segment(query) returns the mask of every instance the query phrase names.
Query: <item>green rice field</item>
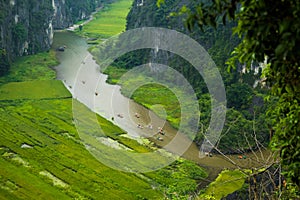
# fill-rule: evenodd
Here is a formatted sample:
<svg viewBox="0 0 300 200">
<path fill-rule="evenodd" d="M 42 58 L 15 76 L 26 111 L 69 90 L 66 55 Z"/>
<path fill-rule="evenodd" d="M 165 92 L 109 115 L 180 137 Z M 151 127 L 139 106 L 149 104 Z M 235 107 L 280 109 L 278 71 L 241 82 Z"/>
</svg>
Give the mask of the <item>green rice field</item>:
<svg viewBox="0 0 300 200">
<path fill-rule="evenodd" d="M 79 34 L 91 38 L 107 38 L 115 35 L 120 33 L 125 30 L 126 21 L 126 17 L 129 11 L 133 1 L 131 0 L 118 0 L 110 4 L 106 4 L 103 9 L 102 9 L 92 17 L 95 18 L 90 22 L 84 25 L 83 28 L 82 32 Z M 78 29 L 77 32 L 81 32 Z"/>
</svg>

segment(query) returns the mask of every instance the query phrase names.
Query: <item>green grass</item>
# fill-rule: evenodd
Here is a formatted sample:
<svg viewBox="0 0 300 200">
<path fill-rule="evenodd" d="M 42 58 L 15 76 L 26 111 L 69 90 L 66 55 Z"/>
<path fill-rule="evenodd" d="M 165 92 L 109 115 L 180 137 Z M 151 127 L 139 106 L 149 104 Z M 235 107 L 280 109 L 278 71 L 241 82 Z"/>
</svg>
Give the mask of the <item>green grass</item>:
<svg viewBox="0 0 300 200">
<path fill-rule="evenodd" d="M 93 16 L 94 18 L 92 21 L 87 24 L 83 26 L 83 30 L 80 32 L 78 29 L 77 32 L 81 35 L 83 35 L 87 37 L 94 38 L 107 38 L 115 35 L 125 30 L 126 21 L 126 17 L 129 11 L 133 1 L 131 0 L 119 0 L 109 4 L 105 5 L 105 7 Z"/>
<path fill-rule="evenodd" d="M 163 106 L 166 111 L 167 115 L 167 119 L 173 127 L 177 128 L 179 127 L 181 114 L 180 110 L 180 106 L 176 96 L 171 90 L 163 86 L 156 84 L 149 84 L 141 87 L 137 89 L 134 93 L 132 97 L 135 101 L 143 105 L 147 108 L 153 109 L 152 110 L 159 116 L 163 116 L 163 113 L 160 113 L 160 111 L 155 109 L 155 107 L 154 108 L 151 106 L 159 104 Z"/>
<path fill-rule="evenodd" d="M 1 173 L 0 186 L 0 192 L 1 196 L 7 199 L 20 198 L 25 199 L 29 199 L 35 197 L 41 199 L 72 199 L 65 194 L 59 191 L 59 189 L 54 187 L 49 187 L 49 184 L 42 179 L 42 177 L 36 176 L 29 172 L 26 168 L 19 166 L 12 162 L 8 159 L 1 157 L 0 160 L 0 169 Z M 18 193 L 18 195 L 14 194 Z"/>
<path fill-rule="evenodd" d="M 68 90 L 66 90 L 64 85 L 63 85 L 61 81 L 57 80 L 35 80 L 37 81 L 15 82 L 11 82 L 7 84 L 0 86 L 0 100 L 6 100 L 27 99 L 37 99 L 58 98 L 68 98 L 72 97 Z"/>
<path fill-rule="evenodd" d="M 10 192 L 15 198 L 21 198 L 24 193 L 32 198 L 36 195 L 30 191 L 39 191 L 41 200 L 46 195 L 53 197 L 67 196 L 71 198 L 78 196 L 84 198 L 103 198 L 118 199 L 121 197 L 128 199 L 136 199 L 138 195 L 148 198 L 152 198 L 156 199 L 162 197 L 159 191 L 151 189 L 151 185 L 146 181 L 139 178 L 132 174 L 121 172 L 111 169 L 97 161 L 85 148 L 80 141 L 76 129 L 72 123 L 72 99 L 59 99 L 55 100 L 33 100 L 2 103 L 3 108 L 0 113 L 0 117 L 1 137 L 0 144 L 2 151 L 1 159 L 11 164 L 1 165 L 0 177 L 2 182 L 10 181 L 16 185 L 22 186 L 22 190 L 17 190 Z M 53 185 L 52 182 L 45 177 L 40 177 L 39 172 L 46 170 L 70 186 L 67 188 L 61 188 Z M 17 155 L 27 162 L 30 167 L 22 166 L 7 155 L 10 153 Z M 19 147 L 25 143 L 34 147 L 30 149 L 23 149 Z M 90 123 L 94 123 L 93 119 L 88 119 L 84 122 L 86 126 L 91 126 Z M 36 184 L 28 184 L 33 180 Z M 50 196 L 48 191 L 52 191 Z"/>
<path fill-rule="evenodd" d="M 227 170 L 223 170 L 218 176 L 215 181 L 211 183 L 199 197 L 199 199 L 213 199 L 218 200 L 242 188 L 246 178 L 245 174 L 238 170 L 231 171 Z"/>
<path fill-rule="evenodd" d="M 56 76 L 55 71 L 50 68 L 50 67 L 58 65 L 58 62 L 55 56 L 55 52 L 53 51 L 48 51 L 50 52 L 37 53 L 39 54 L 22 57 L 19 57 L 12 65 L 9 71 L 8 75 L 4 76 L 5 77 L 0 77 L 0 84 L 11 82 L 29 81 L 34 80 L 52 80 L 56 78 Z"/>
<path fill-rule="evenodd" d="M 103 73 L 108 75 L 107 82 L 107 83 L 112 84 L 118 84 L 119 79 L 121 78 L 123 74 L 125 74 L 128 70 L 121 68 L 120 68 L 113 66 L 108 66 Z"/>
</svg>

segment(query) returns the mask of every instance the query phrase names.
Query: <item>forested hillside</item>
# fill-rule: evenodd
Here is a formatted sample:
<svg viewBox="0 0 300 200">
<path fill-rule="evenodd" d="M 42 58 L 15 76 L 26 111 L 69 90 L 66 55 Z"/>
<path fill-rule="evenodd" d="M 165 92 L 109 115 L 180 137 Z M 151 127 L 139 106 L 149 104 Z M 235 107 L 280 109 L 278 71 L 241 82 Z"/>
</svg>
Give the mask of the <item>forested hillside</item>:
<svg viewBox="0 0 300 200">
<path fill-rule="evenodd" d="M 158 8 L 155 0 L 149 1 L 144 1 L 136 0 L 133 4 L 132 8 L 127 18 L 127 30 L 142 27 L 163 27 L 179 31 L 188 35 L 197 41 L 207 50 L 219 69 L 223 79 L 226 89 L 228 111 L 224 129 L 218 147 L 224 152 L 231 153 L 244 152 L 256 146 L 253 135 L 262 143 L 267 145 L 269 140 L 269 127 L 265 117 L 267 105 L 264 105 L 263 99 L 267 90 L 260 81 L 261 70 L 256 63 L 250 70 L 245 70 L 241 64 L 237 64 L 237 68 L 228 72 L 225 61 L 229 58 L 230 54 L 239 43 L 240 39 L 236 36 L 232 36 L 232 28 L 236 22 L 230 22 L 226 26 L 222 25 L 221 19 L 216 29 L 209 27 L 204 27 L 203 33 L 199 28 L 195 28 L 192 32 L 188 31 L 184 24 L 185 15 L 178 15 L 183 4 L 187 4 L 189 2 L 173 1 L 167 1 Z M 128 53 L 119 59 L 114 63 L 114 67 L 107 69 L 107 73 L 112 75 L 111 81 L 113 83 L 114 75 L 118 76 L 126 71 L 119 70 L 122 69 L 130 69 L 141 64 L 152 62 L 161 63 L 170 66 L 180 72 L 191 84 L 198 95 L 201 112 L 201 120 L 200 125 L 204 124 L 204 130 L 207 128 L 210 120 L 210 97 L 206 85 L 201 77 L 193 67 L 179 56 L 160 50 L 156 52 L 152 49 L 144 49 Z M 147 92 L 140 88 L 132 98 L 145 105 L 160 103 L 162 102 L 142 102 L 147 100 Z M 180 109 L 178 106 L 168 113 L 170 115 L 169 120 L 176 128 L 179 124 L 171 121 L 176 117 L 176 110 Z M 199 145 L 202 143 L 203 135 L 201 129 L 195 140 Z M 158 86 L 147 87 L 148 92 L 152 90 Z M 165 103 L 167 110 L 171 107 Z M 151 93 L 151 96 L 160 94 Z"/>
</svg>

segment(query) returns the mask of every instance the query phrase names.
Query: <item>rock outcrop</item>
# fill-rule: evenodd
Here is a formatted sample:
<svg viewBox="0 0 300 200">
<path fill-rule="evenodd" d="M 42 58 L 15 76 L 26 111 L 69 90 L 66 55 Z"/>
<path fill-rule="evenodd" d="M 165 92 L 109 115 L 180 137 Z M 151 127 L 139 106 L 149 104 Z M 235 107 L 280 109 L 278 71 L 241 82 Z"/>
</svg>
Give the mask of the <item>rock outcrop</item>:
<svg viewBox="0 0 300 200">
<path fill-rule="evenodd" d="M 97 6 L 100 6 L 101 2 L 96 0 L 5 0 L 0 0 L 0 69 L 0 76 L 8 70 L 10 61 L 14 60 L 15 57 L 32 54 L 50 49 L 53 39 L 53 29 L 62 29 L 67 27 L 79 20 L 86 19 Z"/>
</svg>

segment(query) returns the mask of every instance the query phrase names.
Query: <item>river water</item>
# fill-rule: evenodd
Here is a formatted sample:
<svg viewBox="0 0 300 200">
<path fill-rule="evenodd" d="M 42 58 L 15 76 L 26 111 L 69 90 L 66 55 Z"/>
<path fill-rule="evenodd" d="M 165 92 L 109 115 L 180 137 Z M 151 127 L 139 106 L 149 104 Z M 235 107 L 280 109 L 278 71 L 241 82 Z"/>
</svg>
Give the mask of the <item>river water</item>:
<svg viewBox="0 0 300 200">
<path fill-rule="evenodd" d="M 77 99 L 95 112 L 109 120 L 126 131 L 131 138 L 139 140 L 140 136 L 146 137 L 160 147 L 162 147 L 171 152 L 176 152 L 176 148 L 184 147 L 190 145 L 182 156 L 187 159 L 194 161 L 208 169 L 212 176 L 216 175 L 224 168 L 238 168 L 232 163 L 234 162 L 242 168 L 248 168 L 252 166 L 261 166 L 268 159 L 272 159 L 269 151 L 265 150 L 256 154 L 250 153 L 246 155 L 248 159 L 238 159 L 236 155 L 227 156 L 215 155 L 211 157 L 199 157 L 199 148 L 186 137 L 181 134 L 177 134 L 177 130 L 171 127 L 169 123 L 159 118 L 152 112 L 128 98 L 124 97 L 120 91 L 120 86 L 116 85 L 111 85 L 106 83 L 107 76 L 100 73 L 99 67 L 88 51 L 88 46 L 84 38 L 82 38 L 70 32 L 55 32 L 54 37 L 53 50 L 61 46 L 67 46 L 64 52 L 57 51 L 57 56 L 60 63 L 55 69 L 57 73 L 57 78 L 63 82 L 68 90 L 72 93 L 73 97 Z M 157 140 L 158 127 L 162 127 L 165 131 L 166 135 L 160 136 L 164 141 Z M 175 136 L 179 138 L 178 142 L 169 147 L 168 144 Z M 142 129 L 137 127 L 137 123 L 144 127 Z M 135 113 L 138 113 L 139 117 L 135 117 Z M 152 128 L 146 127 L 151 124 Z"/>
</svg>

